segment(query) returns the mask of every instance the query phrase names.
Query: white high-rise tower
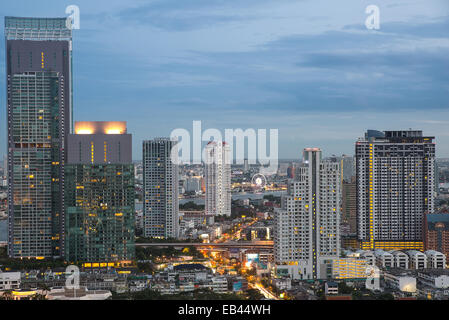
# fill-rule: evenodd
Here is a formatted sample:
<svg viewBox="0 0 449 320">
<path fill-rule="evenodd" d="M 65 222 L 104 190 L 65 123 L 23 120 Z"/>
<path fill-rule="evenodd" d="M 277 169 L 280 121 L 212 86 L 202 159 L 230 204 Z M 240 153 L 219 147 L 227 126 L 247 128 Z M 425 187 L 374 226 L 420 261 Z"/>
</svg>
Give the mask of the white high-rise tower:
<svg viewBox="0 0 449 320">
<path fill-rule="evenodd" d="M 321 159 L 321 150 L 317 148 L 306 148 L 304 151 L 303 162 L 299 167 L 295 178 L 289 181 L 287 196 L 282 196 L 282 207 L 275 212 L 274 243 L 275 260 L 278 274 L 288 274 L 294 279 L 321 279 L 330 278 L 332 271 L 331 267 L 333 258 L 338 258 L 340 249 L 340 233 L 339 229 L 340 219 L 341 184 L 340 173 L 340 166 L 338 162 Z"/>
<path fill-rule="evenodd" d="M 205 213 L 211 215 L 222 215 L 231 216 L 231 162 L 229 145 L 225 142 L 220 142 L 210 141 L 205 148 L 205 184 L 206 190 L 205 209 Z"/>
</svg>

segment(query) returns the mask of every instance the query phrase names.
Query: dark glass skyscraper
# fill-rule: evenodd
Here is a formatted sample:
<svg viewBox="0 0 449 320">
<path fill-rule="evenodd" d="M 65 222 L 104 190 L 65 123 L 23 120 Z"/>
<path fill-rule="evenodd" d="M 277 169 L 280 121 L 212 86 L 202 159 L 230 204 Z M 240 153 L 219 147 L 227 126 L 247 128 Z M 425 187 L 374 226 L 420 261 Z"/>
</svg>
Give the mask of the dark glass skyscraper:
<svg viewBox="0 0 449 320">
<path fill-rule="evenodd" d="M 134 238 L 135 221 L 134 216 L 134 166 L 132 162 L 132 136 L 126 132 L 126 122 L 75 122 L 75 134 L 70 134 L 68 138 L 68 157 L 65 174 L 66 178 L 65 199 L 66 208 L 65 217 L 65 260 L 72 262 L 116 262 L 133 259 L 135 255 Z"/>
<path fill-rule="evenodd" d="M 7 84 L 8 152 L 8 205 L 9 217 L 8 249 L 10 257 L 20 257 L 37 258 L 59 256 L 63 255 L 64 212 L 63 207 L 64 183 L 64 166 L 66 159 L 66 138 L 71 131 L 72 111 L 72 88 L 71 73 L 72 31 L 66 27 L 66 18 L 29 18 L 5 17 Z"/>
<path fill-rule="evenodd" d="M 177 158 L 172 158 L 178 154 L 174 151 L 177 147 L 177 142 L 168 138 L 157 138 L 153 140 L 143 141 L 143 168 L 144 232 L 144 237 L 164 239 L 179 237 L 179 231 L 178 172 Z"/>
</svg>

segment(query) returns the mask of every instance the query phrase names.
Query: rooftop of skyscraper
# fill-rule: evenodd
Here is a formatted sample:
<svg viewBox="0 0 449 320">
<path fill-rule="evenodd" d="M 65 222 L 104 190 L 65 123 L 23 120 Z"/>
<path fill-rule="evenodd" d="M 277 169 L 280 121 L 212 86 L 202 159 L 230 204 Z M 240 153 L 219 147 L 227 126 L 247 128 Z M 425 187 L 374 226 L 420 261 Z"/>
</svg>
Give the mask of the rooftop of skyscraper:
<svg viewBox="0 0 449 320">
<path fill-rule="evenodd" d="M 382 131 L 369 129 L 365 134 L 364 139 L 360 137 L 359 141 L 383 141 L 381 140 L 392 142 L 411 142 L 409 141 L 416 142 L 432 142 L 435 137 L 431 136 L 423 136 L 423 130 L 414 130 L 410 129 L 406 130 L 390 130 Z"/>
<path fill-rule="evenodd" d="M 64 40 L 69 41 L 72 39 L 72 30 L 67 27 L 67 18 L 42 18 L 20 17 L 15 17 L 7 16 L 5 19 L 5 36 L 7 40 L 56 40 L 60 41 Z"/>
<path fill-rule="evenodd" d="M 127 132 L 126 121 L 76 121 L 75 124 L 75 133 L 78 134 L 126 134 Z"/>
</svg>

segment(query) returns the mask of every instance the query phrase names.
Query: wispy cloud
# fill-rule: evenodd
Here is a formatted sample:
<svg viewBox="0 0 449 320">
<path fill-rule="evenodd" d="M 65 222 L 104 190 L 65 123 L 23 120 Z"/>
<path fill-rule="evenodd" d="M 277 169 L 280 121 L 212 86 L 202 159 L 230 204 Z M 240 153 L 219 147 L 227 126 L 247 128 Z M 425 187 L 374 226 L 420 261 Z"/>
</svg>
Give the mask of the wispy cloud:
<svg viewBox="0 0 449 320">
<path fill-rule="evenodd" d="M 424 129 L 428 135 L 437 135 L 439 155 L 449 156 L 449 135 L 446 131 L 449 105 L 449 3 L 445 0 L 421 0 L 411 1 L 377 0 L 381 13 L 381 29 L 377 31 L 365 29 L 365 8 L 369 1 L 349 0 L 344 2 L 317 0 L 143 0 L 78 0 L 81 11 L 81 30 L 76 30 L 74 40 L 74 80 L 75 118 L 82 120 L 127 120 L 130 132 L 134 134 L 134 158 L 140 158 L 140 141 L 155 136 L 168 135 L 173 128 L 181 127 L 190 128 L 192 120 L 202 120 L 206 127 L 229 128 L 279 128 L 281 157 L 298 157 L 303 146 L 318 145 L 327 153 L 352 153 L 354 140 L 368 128 L 389 129 L 414 127 Z M 0 14 L 23 16 L 63 16 L 65 7 L 74 1 L 66 0 L 20 1 L 2 3 Z M 4 42 L 0 40 L 0 59 L 4 60 Z M 0 86 L 5 87 L 5 77 L 0 76 Z M 2 151 L 6 149 L 3 138 L 0 145 Z M 5 100 L 1 104 L 4 115 Z"/>
</svg>

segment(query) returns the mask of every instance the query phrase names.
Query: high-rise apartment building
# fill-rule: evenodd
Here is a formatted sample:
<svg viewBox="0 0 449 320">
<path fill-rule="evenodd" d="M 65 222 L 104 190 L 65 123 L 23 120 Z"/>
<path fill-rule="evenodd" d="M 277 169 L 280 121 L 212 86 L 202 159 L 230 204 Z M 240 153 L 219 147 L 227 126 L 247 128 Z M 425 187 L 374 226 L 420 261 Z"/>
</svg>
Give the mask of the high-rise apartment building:
<svg viewBox="0 0 449 320">
<path fill-rule="evenodd" d="M 185 181 L 184 185 L 185 187 L 185 191 L 188 192 L 192 192 L 197 193 L 201 191 L 202 176 L 189 176 Z"/>
<path fill-rule="evenodd" d="M 337 161 L 340 163 L 341 177 L 342 182 L 352 182 L 355 177 L 355 170 L 354 157 L 347 155 L 343 154 L 342 156 L 338 156 L 332 155 L 329 159 L 333 161 Z"/>
<path fill-rule="evenodd" d="M 282 207 L 275 212 L 274 241 L 275 262 L 277 266 L 278 275 L 288 274 L 294 279 L 324 279 L 332 277 L 332 260 L 339 257 L 340 249 L 340 222 L 341 188 L 340 165 L 338 161 L 322 160 L 322 151 L 317 148 L 304 148 L 303 162 L 297 169 L 295 180 L 289 180 L 287 195 L 282 197 Z"/>
<path fill-rule="evenodd" d="M 354 182 L 349 183 L 343 180 L 342 187 L 342 224 L 345 224 L 348 228 L 348 233 L 352 235 L 353 234 L 355 235 L 357 231 L 357 207 L 356 203 L 357 192 L 356 183 Z"/>
<path fill-rule="evenodd" d="M 354 157 L 347 155 L 342 155 L 341 160 L 341 172 L 342 170 L 341 177 L 343 182 L 349 183 L 353 182 L 353 177 L 355 177 L 354 171 L 355 173 Z"/>
<path fill-rule="evenodd" d="M 231 170 L 230 147 L 226 142 L 221 142 L 211 141 L 206 145 L 205 150 L 206 155 L 205 164 L 205 185 L 206 189 L 205 208 L 205 213 L 208 215 L 220 215 L 231 216 Z"/>
<path fill-rule="evenodd" d="M 132 135 L 127 133 L 126 122 L 75 122 L 75 134 L 68 135 L 68 157 L 65 172 L 66 181 L 65 194 L 65 260 L 71 262 L 114 262 L 130 260 L 135 257 L 135 247 L 134 238 L 135 234 L 134 201 L 135 197 L 134 184 L 134 166 L 132 162 Z"/>
<path fill-rule="evenodd" d="M 423 222 L 424 214 L 433 212 L 435 187 L 434 178 L 435 147 L 434 138 L 423 136 L 422 131 L 389 131 L 381 132 L 369 129 L 364 138 L 359 138 L 355 145 L 356 157 L 357 211 L 357 228 L 358 238 L 362 248 L 371 250 L 378 249 L 391 250 L 412 249 L 423 250 Z"/>
<path fill-rule="evenodd" d="M 250 168 L 249 162 L 248 159 L 244 159 L 244 164 L 243 169 L 244 173 L 245 173 L 249 172 Z"/>
<path fill-rule="evenodd" d="M 66 18 L 31 18 L 5 17 L 7 88 L 8 156 L 8 252 L 10 257 L 19 258 L 25 257 L 36 258 L 63 256 L 63 233 L 64 213 L 63 209 L 64 181 L 64 166 L 66 159 L 67 134 L 71 133 L 72 109 L 72 31 L 66 27 Z"/>
<path fill-rule="evenodd" d="M 178 164 L 177 141 L 167 138 L 158 138 L 143 142 L 143 175 L 144 227 L 144 237 L 165 239 L 170 238 L 178 238 L 179 234 L 179 207 Z"/>
<path fill-rule="evenodd" d="M 6 154 L 3 159 L 3 175 L 6 179 L 7 178 L 8 172 L 7 173 L 8 163 L 8 158 Z"/>
<path fill-rule="evenodd" d="M 429 214 L 426 214 L 424 220 L 424 244 L 425 250 L 434 250 L 442 253 L 449 257 L 449 214 L 445 213 L 433 213 Z"/>
<path fill-rule="evenodd" d="M 292 162 L 287 169 L 287 178 L 292 179 L 295 177 L 295 164 Z"/>
</svg>

